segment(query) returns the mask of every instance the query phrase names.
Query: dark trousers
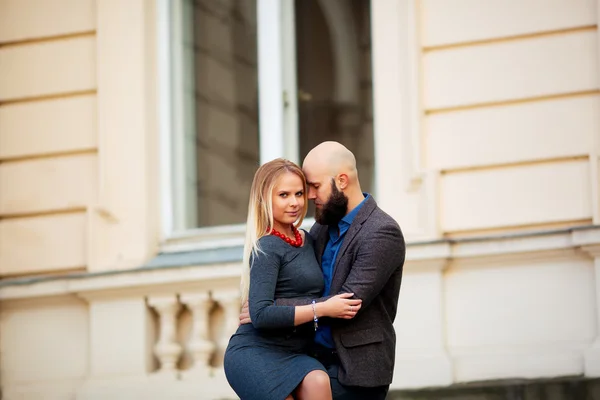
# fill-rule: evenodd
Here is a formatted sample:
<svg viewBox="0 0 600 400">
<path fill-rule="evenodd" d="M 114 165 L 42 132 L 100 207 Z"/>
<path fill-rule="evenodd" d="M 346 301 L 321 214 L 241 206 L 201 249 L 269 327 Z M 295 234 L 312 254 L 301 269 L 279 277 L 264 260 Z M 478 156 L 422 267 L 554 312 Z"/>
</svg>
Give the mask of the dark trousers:
<svg viewBox="0 0 600 400">
<path fill-rule="evenodd" d="M 389 385 L 376 387 L 363 387 L 342 385 L 338 379 L 338 373 L 340 362 L 336 351 L 317 344 L 315 344 L 311 350 L 311 355 L 321 362 L 326 369 L 330 378 L 331 387 L 334 400 L 385 400 L 389 389 Z"/>
</svg>

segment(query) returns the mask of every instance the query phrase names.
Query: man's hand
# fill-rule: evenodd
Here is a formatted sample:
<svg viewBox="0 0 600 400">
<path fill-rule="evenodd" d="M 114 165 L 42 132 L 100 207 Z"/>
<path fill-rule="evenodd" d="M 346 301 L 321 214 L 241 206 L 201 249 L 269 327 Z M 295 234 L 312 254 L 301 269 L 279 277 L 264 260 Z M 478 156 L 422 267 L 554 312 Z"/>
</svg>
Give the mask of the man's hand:
<svg viewBox="0 0 600 400">
<path fill-rule="evenodd" d="M 251 323 L 251 318 L 250 318 L 248 302 L 247 300 L 243 305 L 241 312 L 239 316 L 239 325 L 241 325 Z"/>
</svg>

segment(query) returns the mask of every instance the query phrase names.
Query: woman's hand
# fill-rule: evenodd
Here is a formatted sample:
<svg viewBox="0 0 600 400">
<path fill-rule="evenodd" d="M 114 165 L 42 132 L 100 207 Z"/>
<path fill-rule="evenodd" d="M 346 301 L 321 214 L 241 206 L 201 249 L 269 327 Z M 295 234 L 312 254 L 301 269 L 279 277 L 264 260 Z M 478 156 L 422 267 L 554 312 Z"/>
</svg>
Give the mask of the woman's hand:
<svg viewBox="0 0 600 400">
<path fill-rule="evenodd" d="M 359 299 L 350 299 L 355 294 L 351 293 L 341 293 L 343 294 L 336 295 L 321 303 L 317 303 L 317 307 L 320 308 L 319 316 L 323 316 L 335 318 L 350 319 L 354 318 L 360 309 L 363 301 Z"/>
</svg>

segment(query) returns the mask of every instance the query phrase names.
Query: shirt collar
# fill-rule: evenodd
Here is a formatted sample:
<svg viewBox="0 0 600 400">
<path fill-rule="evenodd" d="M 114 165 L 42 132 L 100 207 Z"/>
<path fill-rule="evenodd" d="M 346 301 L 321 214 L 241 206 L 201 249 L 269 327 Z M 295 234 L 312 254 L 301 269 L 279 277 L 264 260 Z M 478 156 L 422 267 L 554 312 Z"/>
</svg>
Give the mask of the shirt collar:
<svg viewBox="0 0 600 400">
<path fill-rule="evenodd" d="M 337 225 L 342 226 L 343 224 L 350 225 L 351 225 L 354 219 L 364 204 L 365 202 L 370 196 L 368 193 L 363 193 L 364 197 L 365 197 L 363 201 L 356 206 L 353 210 L 343 217 L 339 224 Z"/>
</svg>

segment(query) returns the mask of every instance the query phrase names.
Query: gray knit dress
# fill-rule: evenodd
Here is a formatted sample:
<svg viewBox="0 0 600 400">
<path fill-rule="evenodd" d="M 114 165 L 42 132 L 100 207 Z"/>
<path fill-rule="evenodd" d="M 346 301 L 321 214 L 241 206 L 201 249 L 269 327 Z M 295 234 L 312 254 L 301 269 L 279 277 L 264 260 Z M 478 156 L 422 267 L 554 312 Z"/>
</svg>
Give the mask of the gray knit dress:
<svg viewBox="0 0 600 400">
<path fill-rule="evenodd" d="M 224 367 L 227 380 L 241 400 L 284 400 L 300 383 L 309 372 L 315 370 L 326 371 L 322 364 L 306 354 L 308 345 L 312 343 L 314 332 L 313 322 L 294 327 L 295 309 L 290 306 L 274 306 L 274 299 L 301 297 L 320 297 L 324 288 L 323 274 L 314 254 L 313 240 L 306 232 L 303 247 L 294 247 L 275 236 L 265 236 L 258 241 L 263 253 L 251 259 L 249 301 L 250 313 L 252 324 L 241 325 L 230 339 L 224 358 Z"/>
</svg>

